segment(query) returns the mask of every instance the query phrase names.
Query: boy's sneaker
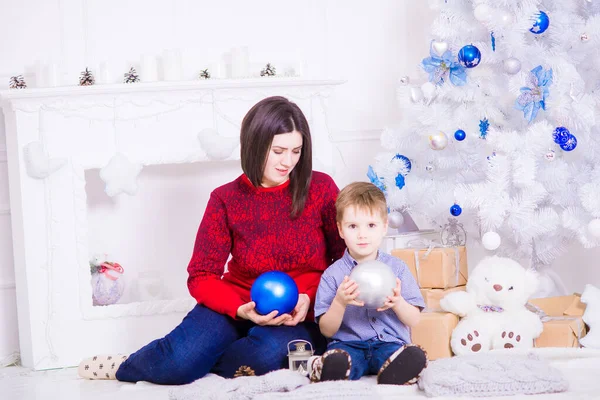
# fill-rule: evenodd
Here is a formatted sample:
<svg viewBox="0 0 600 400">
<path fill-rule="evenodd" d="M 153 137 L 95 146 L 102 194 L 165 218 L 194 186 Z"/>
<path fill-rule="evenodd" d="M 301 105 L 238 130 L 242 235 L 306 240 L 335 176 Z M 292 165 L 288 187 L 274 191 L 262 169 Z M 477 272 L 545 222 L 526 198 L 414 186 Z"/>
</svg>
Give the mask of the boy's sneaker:
<svg viewBox="0 0 600 400">
<path fill-rule="evenodd" d="M 380 370 L 377 377 L 377 384 L 411 385 L 416 382 L 420 374 L 427 366 L 427 357 L 426 352 L 419 346 L 414 344 L 410 344 L 402 347 L 395 352 L 385 361 Z"/>
</svg>

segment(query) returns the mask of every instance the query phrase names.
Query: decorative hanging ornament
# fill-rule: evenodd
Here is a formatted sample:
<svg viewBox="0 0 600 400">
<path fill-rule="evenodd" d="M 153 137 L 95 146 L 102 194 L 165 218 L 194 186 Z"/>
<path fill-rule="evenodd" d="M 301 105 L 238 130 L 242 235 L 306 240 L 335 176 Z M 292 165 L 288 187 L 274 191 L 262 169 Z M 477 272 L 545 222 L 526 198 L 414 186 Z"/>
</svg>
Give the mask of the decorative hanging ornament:
<svg viewBox="0 0 600 400">
<path fill-rule="evenodd" d="M 448 141 L 448 137 L 445 133 L 440 131 L 439 133 L 432 135 L 429 136 L 429 144 L 432 150 L 442 150 L 447 147 Z"/>
<path fill-rule="evenodd" d="M 459 216 L 462 212 L 462 208 L 457 204 L 456 203 L 450 207 L 450 211 L 451 215 L 455 216 L 455 217 Z"/>
<path fill-rule="evenodd" d="M 514 57 L 511 57 L 506 59 L 503 62 L 503 68 L 506 73 L 513 75 L 518 73 L 521 69 L 521 61 Z"/>
<path fill-rule="evenodd" d="M 501 239 L 498 233 L 491 231 L 485 233 L 482 237 L 482 243 L 485 249 L 490 250 L 495 250 L 499 247 L 501 243 Z"/>
<path fill-rule="evenodd" d="M 571 135 L 570 131 L 567 128 L 563 127 L 556 127 L 552 134 L 554 142 L 559 145 L 566 143 Z"/>
<path fill-rule="evenodd" d="M 434 40 L 431 45 L 432 50 L 439 56 L 441 57 L 448 49 L 448 44 L 447 42 L 439 41 Z"/>
<path fill-rule="evenodd" d="M 479 5 L 475 7 L 474 12 L 475 19 L 476 19 L 481 22 L 485 22 L 491 20 L 492 16 L 492 9 L 489 5 L 485 4 L 479 4 Z"/>
<path fill-rule="evenodd" d="M 404 86 L 409 84 L 410 83 L 410 79 L 409 76 L 404 76 L 399 79 L 399 83 Z"/>
<path fill-rule="evenodd" d="M 549 150 L 545 155 L 545 159 L 550 162 L 554 161 L 556 157 L 556 154 L 554 150 L 550 149 Z"/>
<path fill-rule="evenodd" d="M 466 137 L 466 134 L 464 130 L 460 129 L 454 132 L 454 138 L 459 141 L 463 141 Z"/>
<path fill-rule="evenodd" d="M 497 22 L 506 27 L 511 25 L 513 22 L 513 14 L 507 11 L 503 10 L 500 10 L 496 12 L 495 19 Z"/>
<path fill-rule="evenodd" d="M 600 219 L 596 218 L 597 219 L 592 219 L 588 224 L 588 230 L 591 235 L 597 238 L 600 238 Z"/>
<path fill-rule="evenodd" d="M 472 45 L 466 45 L 460 49 L 458 55 L 458 59 L 461 65 L 467 68 L 473 68 L 479 65 L 481 58 L 481 52 L 476 46 Z"/>
<path fill-rule="evenodd" d="M 392 160 L 399 160 L 400 162 L 400 173 L 405 176 L 406 175 L 411 171 L 412 165 L 412 164 L 409 158 L 401 154 L 396 154 Z"/>
<path fill-rule="evenodd" d="M 388 224 L 390 228 L 394 229 L 398 229 L 404 222 L 404 218 L 402 214 L 397 211 L 393 211 L 388 214 Z"/>
<path fill-rule="evenodd" d="M 565 143 L 561 144 L 560 145 L 561 149 L 565 151 L 571 151 L 575 149 L 577 145 L 577 140 L 575 136 L 570 134 L 568 139 Z"/>
<path fill-rule="evenodd" d="M 580 36 L 580 40 L 583 42 L 587 42 L 589 39 L 589 37 L 587 33 L 582 33 Z"/>
<path fill-rule="evenodd" d="M 532 27 L 530 28 L 530 32 L 534 33 L 535 34 L 540 34 L 544 32 L 548 29 L 550 21 L 548 16 L 544 11 L 540 11 L 534 18 L 534 22 Z"/>
<path fill-rule="evenodd" d="M 441 243 L 445 246 L 463 246 L 466 244 L 467 236 L 466 231 L 461 223 L 455 218 L 448 218 L 448 223 L 443 226 L 440 233 L 440 237 Z"/>
</svg>

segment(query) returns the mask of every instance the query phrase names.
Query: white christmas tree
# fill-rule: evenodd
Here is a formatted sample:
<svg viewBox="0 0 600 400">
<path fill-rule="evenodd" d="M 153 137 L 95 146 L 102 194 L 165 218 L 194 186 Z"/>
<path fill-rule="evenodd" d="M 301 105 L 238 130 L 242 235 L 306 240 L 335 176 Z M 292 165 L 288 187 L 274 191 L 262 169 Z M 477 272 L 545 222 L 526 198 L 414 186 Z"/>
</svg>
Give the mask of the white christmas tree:
<svg viewBox="0 0 600 400">
<path fill-rule="evenodd" d="M 383 131 L 381 140 L 386 152 L 379 153 L 369 171 L 369 179 L 385 190 L 390 208 L 390 225 L 396 228 L 401 222 L 401 212 L 447 229 L 449 244 L 455 243 L 457 226 L 448 220 L 454 216 L 472 239 L 482 241 L 485 248 L 524 261 L 536 269 L 550 264 L 577 239 L 585 247 L 600 246 L 600 156 L 600 123 L 595 120 L 600 100 L 600 1 L 584 0 L 438 0 L 429 4 L 440 13 L 434 21 L 430 48 L 423 48 L 422 76 L 403 77 L 397 93 L 403 118 L 400 126 Z"/>
</svg>

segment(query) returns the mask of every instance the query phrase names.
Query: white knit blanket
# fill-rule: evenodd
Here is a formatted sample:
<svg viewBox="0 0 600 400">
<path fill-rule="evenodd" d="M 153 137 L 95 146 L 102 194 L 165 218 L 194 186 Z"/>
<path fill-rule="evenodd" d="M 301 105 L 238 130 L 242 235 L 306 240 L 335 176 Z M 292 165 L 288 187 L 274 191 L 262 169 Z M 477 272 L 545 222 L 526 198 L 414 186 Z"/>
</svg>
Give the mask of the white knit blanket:
<svg viewBox="0 0 600 400">
<path fill-rule="evenodd" d="M 343 381 L 309 384 L 308 379 L 295 372 L 287 370 L 280 370 L 258 377 L 242 377 L 228 380 L 212 374 L 188 385 L 169 388 L 169 399 L 174 400 L 234 400 L 254 399 L 259 400 L 297 400 L 320 399 L 324 400 L 365 399 L 380 399 L 423 400 L 427 394 L 416 386 L 377 385 L 375 376 L 362 377 L 360 381 Z M 563 373 L 570 386 L 568 391 L 552 395 L 553 399 L 595 398 L 600 392 L 600 381 L 597 377 L 600 366 L 600 351 L 588 349 L 562 348 L 523 350 L 518 349 L 504 350 L 493 350 L 488 356 L 496 354 L 508 354 L 517 357 L 532 353 L 549 363 Z M 547 398 L 547 394 L 513 396 L 511 399 L 543 400 Z M 432 361 L 429 367 L 433 367 L 438 361 Z M 447 399 L 456 397 L 441 397 Z"/>
</svg>

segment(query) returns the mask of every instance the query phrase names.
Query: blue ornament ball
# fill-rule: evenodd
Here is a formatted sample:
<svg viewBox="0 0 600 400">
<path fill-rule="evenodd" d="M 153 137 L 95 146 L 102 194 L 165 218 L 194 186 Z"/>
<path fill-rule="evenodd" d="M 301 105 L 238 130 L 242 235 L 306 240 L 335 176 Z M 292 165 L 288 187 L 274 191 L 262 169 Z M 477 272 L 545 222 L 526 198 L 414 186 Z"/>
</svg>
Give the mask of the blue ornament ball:
<svg viewBox="0 0 600 400">
<path fill-rule="evenodd" d="M 568 140 L 564 143 L 560 144 L 561 149 L 565 151 L 571 151 L 575 149 L 577 145 L 577 140 L 575 136 L 570 134 Z"/>
<path fill-rule="evenodd" d="M 393 159 L 397 159 L 403 161 L 406 169 L 406 173 L 405 175 L 411 171 L 412 164 L 409 158 L 401 154 L 396 154 Z"/>
<path fill-rule="evenodd" d="M 549 25 L 549 18 L 547 14 L 543 11 L 540 11 L 535 17 L 535 19 L 533 25 L 530 29 L 530 33 L 531 32 L 535 34 L 540 34 L 544 32 L 548 29 Z"/>
<path fill-rule="evenodd" d="M 256 303 L 255 310 L 262 315 L 266 315 L 277 309 L 279 315 L 286 313 L 290 313 L 297 305 L 299 294 L 298 288 L 295 282 L 288 274 L 278 271 L 270 271 L 262 274 L 255 280 L 251 288 L 250 293 L 251 300 Z"/>
<path fill-rule="evenodd" d="M 460 49 L 458 55 L 458 59 L 461 65 L 467 68 L 471 68 L 476 67 L 480 63 L 481 57 L 481 53 L 479 49 L 475 46 L 471 45 L 466 45 Z"/>
<path fill-rule="evenodd" d="M 572 136 L 567 128 L 563 127 L 557 127 L 553 132 L 553 140 L 556 144 L 561 145 L 567 142 L 568 141 L 570 136 Z"/>
<path fill-rule="evenodd" d="M 455 217 L 459 216 L 462 212 L 462 208 L 457 204 L 454 204 L 454 205 L 450 207 L 450 211 L 451 215 L 455 216 Z"/>
<path fill-rule="evenodd" d="M 402 189 L 405 185 L 405 180 L 403 175 L 398 173 L 395 179 L 395 183 L 398 188 L 398 189 Z"/>
<path fill-rule="evenodd" d="M 454 133 L 455 140 L 462 141 L 466 138 L 466 134 L 464 130 L 460 129 Z"/>
</svg>

